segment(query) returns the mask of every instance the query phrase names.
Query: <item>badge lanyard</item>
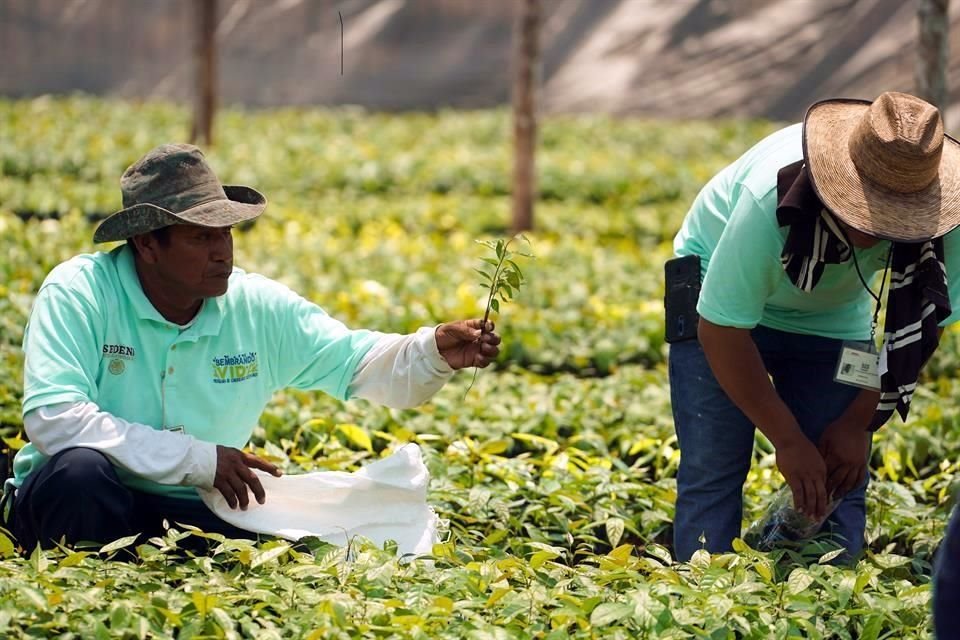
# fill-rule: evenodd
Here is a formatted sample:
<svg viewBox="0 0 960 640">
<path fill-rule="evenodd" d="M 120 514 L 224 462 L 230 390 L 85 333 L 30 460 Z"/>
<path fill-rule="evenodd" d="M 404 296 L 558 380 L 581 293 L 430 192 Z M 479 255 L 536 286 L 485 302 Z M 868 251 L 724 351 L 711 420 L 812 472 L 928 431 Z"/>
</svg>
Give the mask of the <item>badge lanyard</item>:
<svg viewBox="0 0 960 640">
<path fill-rule="evenodd" d="M 851 252 L 856 270 L 859 278 L 864 288 L 876 302 L 875 310 L 872 319 L 870 341 L 871 345 L 876 349 L 876 335 L 882 303 L 882 298 L 888 274 L 892 261 L 893 243 L 891 242 L 882 276 L 879 294 L 875 294 L 866 281 L 863 276 L 858 263 L 855 250 L 851 246 Z"/>
<path fill-rule="evenodd" d="M 851 246 L 852 255 L 857 273 L 864 288 L 876 302 L 875 310 L 872 318 L 869 344 L 865 347 L 862 342 L 844 342 L 841 351 L 834 380 L 841 383 L 873 390 L 879 390 L 882 371 L 885 365 L 881 365 L 882 354 L 877 350 L 876 335 L 887 277 L 892 261 L 893 244 L 891 243 L 881 281 L 880 290 L 878 294 L 871 289 L 861 273 L 854 248 Z"/>
</svg>

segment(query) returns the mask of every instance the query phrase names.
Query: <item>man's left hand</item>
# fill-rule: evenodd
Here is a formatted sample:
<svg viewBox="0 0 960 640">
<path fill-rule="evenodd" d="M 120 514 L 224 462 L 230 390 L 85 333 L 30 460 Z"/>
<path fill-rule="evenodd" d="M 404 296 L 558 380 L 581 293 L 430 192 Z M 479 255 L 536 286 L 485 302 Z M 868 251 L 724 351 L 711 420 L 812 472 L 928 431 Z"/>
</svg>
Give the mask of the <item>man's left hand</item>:
<svg viewBox="0 0 960 640">
<path fill-rule="evenodd" d="M 872 434 L 861 421 L 852 421 L 841 418 L 828 426 L 819 440 L 819 449 L 827 467 L 827 493 L 838 499 L 862 484 L 867 472 L 868 455 Z"/>
<path fill-rule="evenodd" d="M 436 343 L 440 354 L 449 365 L 454 370 L 470 367 L 485 368 L 495 359 L 499 352 L 500 336 L 494 332 L 494 323 L 487 321 L 483 327 L 483 320 L 473 319 L 448 323 L 438 326 L 435 333 Z"/>
</svg>

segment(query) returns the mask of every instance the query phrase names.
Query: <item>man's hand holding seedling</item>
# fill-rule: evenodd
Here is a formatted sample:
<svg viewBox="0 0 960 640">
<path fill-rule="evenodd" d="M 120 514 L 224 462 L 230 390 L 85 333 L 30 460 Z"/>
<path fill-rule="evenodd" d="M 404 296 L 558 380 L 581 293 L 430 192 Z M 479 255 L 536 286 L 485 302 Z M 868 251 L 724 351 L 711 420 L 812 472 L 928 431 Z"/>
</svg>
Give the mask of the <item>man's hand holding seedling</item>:
<svg viewBox="0 0 960 640">
<path fill-rule="evenodd" d="M 440 353 L 453 370 L 470 367 L 485 368 L 499 355 L 500 336 L 494 332 L 494 322 L 473 319 L 442 324 L 436 330 L 436 343 Z"/>
</svg>

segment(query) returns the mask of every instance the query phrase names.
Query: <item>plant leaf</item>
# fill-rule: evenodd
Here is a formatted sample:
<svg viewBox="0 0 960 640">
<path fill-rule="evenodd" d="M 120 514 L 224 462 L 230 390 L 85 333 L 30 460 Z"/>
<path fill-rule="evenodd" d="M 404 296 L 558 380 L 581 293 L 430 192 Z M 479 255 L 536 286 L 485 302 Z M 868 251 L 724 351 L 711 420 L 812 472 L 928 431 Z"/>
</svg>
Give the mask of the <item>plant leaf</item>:
<svg viewBox="0 0 960 640">
<path fill-rule="evenodd" d="M 492 280 L 492 274 L 490 274 L 480 269 L 474 268 L 474 271 L 484 277 L 487 282 L 493 281 Z"/>
<path fill-rule="evenodd" d="M 608 540 L 611 546 L 615 548 L 617 547 L 622 537 L 624 530 L 624 522 L 621 518 L 615 517 L 611 517 L 606 520 L 605 527 Z"/>
<path fill-rule="evenodd" d="M 373 452 L 372 442 L 368 434 L 362 428 L 355 424 L 338 424 L 335 429 L 342 433 L 347 439 L 351 443 L 370 452 Z"/>
<path fill-rule="evenodd" d="M 276 559 L 284 555 L 290 548 L 289 544 L 284 543 L 275 547 L 257 554 L 254 558 L 250 565 L 251 568 L 256 568 L 266 563 Z"/>
<path fill-rule="evenodd" d="M 16 556 L 16 550 L 11 539 L 5 535 L 1 530 L 0 533 L 0 558 L 6 558 Z"/>
<path fill-rule="evenodd" d="M 822 555 L 818 560 L 818 564 L 826 564 L 836 558 L 845 553 L 846 549 L 841 547 L 841 548 L 834 550 Z"/>
<path fill-rule="evenodd" d="M 790 594 L 797 595 L 803 592 L 814 582 L 814 578 L 807 570 L 797 568 L 793 570 L 790 574 L 787 580 L 787 589 Z"/>
<path fill-rule="evenodd" d="M 100 553 L 111 553 L 124 548 L 134 543 L 137 539 L 138 535 L 134 535 L 124 537 L 114 541 L 100 548 Z"/>
<path fill-rule="evenodd" d="M 2 439 L 9 449 L 13 451 L 17 451 L 23 448 L 28 442 L 22 438 L 22 433 L 18 433 L 17 435 L 10 437 L 3 437 Z"/>
<path fill-rule="evenodd" d="M 634 611 L 634 606 L 623 603 L 612 602 L 614 603 L 601 603 L 592 612 L 590 618 L 591 625 L 596 626 L 605 626 L 613 623 L 632 615 Z"/>
</svg>

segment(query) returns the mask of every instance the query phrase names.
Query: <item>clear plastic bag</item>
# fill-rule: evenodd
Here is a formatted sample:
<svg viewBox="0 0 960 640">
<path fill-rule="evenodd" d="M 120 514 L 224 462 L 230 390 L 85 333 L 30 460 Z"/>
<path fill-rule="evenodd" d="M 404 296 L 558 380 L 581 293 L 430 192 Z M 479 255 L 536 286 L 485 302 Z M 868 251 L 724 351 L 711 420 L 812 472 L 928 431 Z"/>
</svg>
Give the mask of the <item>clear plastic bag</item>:
<svg viewBox="0 0 960 640">
<path fill-rule="evenodd" d="M 831 498 L 823 517 L 819 519 L 811 518 L 794 508 L 792 491 L 788 485 L 784 485 L 775 495 L 762 516 L 751 525 L 745 536 L 745 540 L 755 549 L 769 551 L 784 542 L 795 542 L 808 539 L 817 534 L 823 524 L 841 502 L 841 498 Z"/>
</svg>

